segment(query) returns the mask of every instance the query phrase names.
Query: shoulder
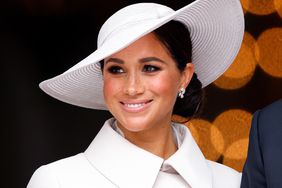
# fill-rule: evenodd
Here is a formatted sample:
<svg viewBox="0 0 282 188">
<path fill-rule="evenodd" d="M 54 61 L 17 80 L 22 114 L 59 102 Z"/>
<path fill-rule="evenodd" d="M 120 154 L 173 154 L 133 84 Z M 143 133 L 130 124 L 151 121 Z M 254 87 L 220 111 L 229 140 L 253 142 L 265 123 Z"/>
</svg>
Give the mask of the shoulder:
<svg viewBox="0 0 282 188">
<path fill-rule="evenodd" d="M 260 110 L 256 111 L 253 117 L 253 123 L 257 123 L 258 122 L 264 126 L 264 124 L 269 124 L 272 126 L 279 125 L 277 124 L 281 125 L 282 121 L 282 99 L 279 100 L 265 107 Z"/>
<path fill-rule="evenodd" d="M 213 183 L 214 187 L 223 188 L 227 187 L 232 188 L 238 188 L 240 187 L 241 177 L 241 173 L 229 167 L 213 161 L 207 160 L 209 166 L 210 166 L 212 173 L 213 179 Z"/>
<path fill-rule="evenodd" d="M 282 139 L 281 135 L 282 131 L 282 99 L 279 100 L 255 112 L 253 116 L 252 125 L 252 130 L 250 130 L 260 137 L 262 143 L 266 141 L 274 141 L 279 138 Z"/>
<path fill-rule="evenodd" d="M 50 172 L 46 166 L 42 166 L 36 170 L 33 174 L 27 186 L 27 188 L 40 188 L 38 187 L 43 188 L 58 188 L 60 187 L 59 183 L 56 179 L 56 176 L 52 173 Z"/>
<path fill-rule="evenodd" d="M 93 168 L 86 158 L 82 152 L 80 154 L 70 157 L 59 160 L 46 165 L 42 166 L 35 171 L 30 180 L 28 184 L 27 188 L 47 188 L 70 187 L 74 187 L 74 185 L 79 185 L 83 182 L 93 186 L 91 183 L 91 179 L 94 177 L 98 177 L 94 180 L 98 180 L 100 175 L 97 170 Z"/>
<path fill-rule="evenodd" d="M 280 99 L 276 101 L 271 104 L 268 105 L 261 110 L 264 114 L 271 114 L 276 113 L 274 114 L 279 113 L 281 116 L 282 104 L 282 99 Z"/>
<path fill-rule="evenodd" d="M 71 169 L 71 171 L 84 169 L 89 166 L 89 164 L 83 153 L 82 153 L 56 161 L 40 167 L 37 171 L 51 171 L 55 174 L 60 174 L 69 173 Z"/>
</svg>

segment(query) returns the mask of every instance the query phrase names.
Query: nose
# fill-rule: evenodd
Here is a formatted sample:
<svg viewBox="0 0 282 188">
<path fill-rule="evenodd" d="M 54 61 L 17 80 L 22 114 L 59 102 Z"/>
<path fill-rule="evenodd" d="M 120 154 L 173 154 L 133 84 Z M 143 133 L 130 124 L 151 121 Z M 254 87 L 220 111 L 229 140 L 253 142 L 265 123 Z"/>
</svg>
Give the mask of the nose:
<svg viewBox="0 0 282 188">
<path fill-rule="evenodd" d="M 142 94 L 144 91 L 144 86 L 142 78 L 142 76 L 136 73 L 130 73 L 132 74 L 128 74 L 126 78 L 125 76 L 126 81 L 125 79 L 124 93 L 128 95 L 133 96 L 140 94 Z"/>
</svg>

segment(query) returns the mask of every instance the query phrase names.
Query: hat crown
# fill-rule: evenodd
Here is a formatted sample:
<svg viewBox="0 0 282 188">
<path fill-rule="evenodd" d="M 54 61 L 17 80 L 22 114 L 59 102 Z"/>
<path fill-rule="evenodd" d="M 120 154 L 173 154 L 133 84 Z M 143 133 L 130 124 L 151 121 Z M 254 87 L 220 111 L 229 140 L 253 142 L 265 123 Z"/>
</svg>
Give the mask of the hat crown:
<svg viewBox="0 0 282 188">
<path fill-rule="evenodd" d="M 122 29 L 139 23 L 143 21 L 150 21 L 150 20 L 162 18 L 174 12 L 174 10 L 164 5 L 153 3 L 140 3 L 136 4 L 130 5 L 118 11 L 109 18 L 108 19 L 102 26 L 100 30 L 98 35 L 97 44 L 98 48 L 109 39 L 113 35 Z"/>
</svg>

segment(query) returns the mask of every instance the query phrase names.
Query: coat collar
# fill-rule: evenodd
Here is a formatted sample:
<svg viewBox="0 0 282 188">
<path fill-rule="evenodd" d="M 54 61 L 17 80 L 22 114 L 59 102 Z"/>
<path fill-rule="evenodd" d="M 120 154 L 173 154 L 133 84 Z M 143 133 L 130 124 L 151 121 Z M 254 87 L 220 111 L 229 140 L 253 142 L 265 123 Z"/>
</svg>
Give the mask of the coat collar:
<svg viewBox="0 0 282 188">
<path fill-rule="evenodd" d="M 192 188 L 212 188 L 212 175 L 210 167 L 208 165 L 206 160 L 192 136 L 188 128 L 181 124 L 174 123 L 175 128 L 177 129 L 178 135 L 183 137 L 179 139 L 182 141 L 181 145 L 178 149 L 175 154 L 174 154 L 164 162 L 171 165 L 185 180 Z"/>
<path fill-rule="evenodd" d="M 114 121 L 114 119 L 108 119 L 100 131 L 85 152 L 85 155 L 92 165 L 97 170 L 117 187 L 124 188 L 152 188 L 162 165 L 164 161 L 163 159 L 136 146 L 122 137 L 122 136 L 112 129 L 111 125 Z M 193 188 L 212 188 L 212 177 L 211 172 L 203 155 L 194 140 L 189 131 L 184 125 L 176 124 L 178 131 L 181 131 L 184 138 L 181 146 L 174 155 L 165 161 L 165 163 L 170 164 L 184 179 Z"/>
</svg>

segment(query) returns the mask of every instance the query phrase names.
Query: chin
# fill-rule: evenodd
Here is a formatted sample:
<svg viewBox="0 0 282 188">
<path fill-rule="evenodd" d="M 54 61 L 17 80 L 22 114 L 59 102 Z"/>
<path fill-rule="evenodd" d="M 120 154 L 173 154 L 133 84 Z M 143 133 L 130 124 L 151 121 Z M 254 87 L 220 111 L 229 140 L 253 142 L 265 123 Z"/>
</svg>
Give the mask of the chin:
<svg viewBox="0 0 282 188">
<path fill-rule="evenodd" d="M 119 121 L 120 126 L 121 126 L 125 129 L 131 132 L 140 132 L 148 129 L 149 127 L 149 125 L 153 124 L 148 122 L 149 121 L 143 121 L 141 120 L 145 118 L 144 117 L 140 118 L 129 118 L 129 119 L 127 118 L 121 121 Z"/>
</svg>

